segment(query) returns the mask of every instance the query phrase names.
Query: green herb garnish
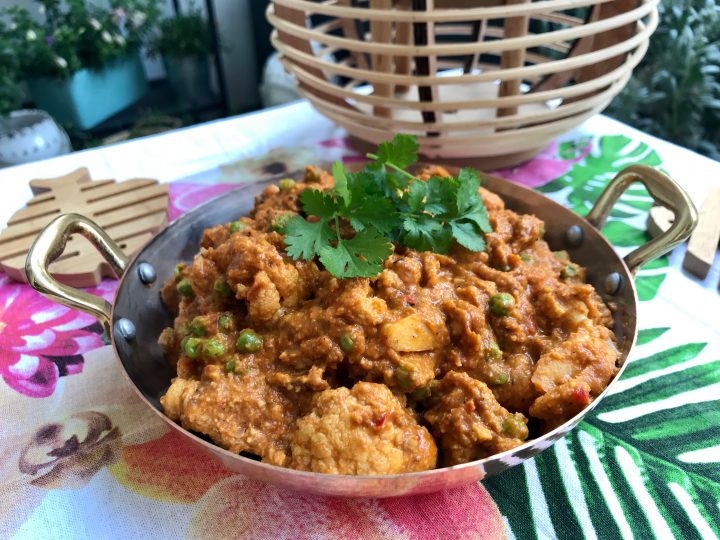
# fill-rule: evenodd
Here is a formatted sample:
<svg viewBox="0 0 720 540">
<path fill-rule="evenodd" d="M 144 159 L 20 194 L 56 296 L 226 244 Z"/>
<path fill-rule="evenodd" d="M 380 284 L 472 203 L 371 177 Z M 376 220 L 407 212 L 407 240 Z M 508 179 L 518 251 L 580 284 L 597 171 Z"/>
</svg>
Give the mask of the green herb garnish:
<svg viewBox="0 0 720 540">
<path fill-rule="evenodd" d="M 316 256 L 330 273 L 338 278 L 373 277 L 382 271 L 383 263 L 393 252 L 392 241 L 419 251 L 446 253 L 451 249 L 453 240 L 471 251 L 482 251 L 485 247 L 484 234 L 491 231 L 487 211 L 479 194 L 480 178 L 476 170 L 463 168 L 456 177 L 441 178 L 435 177 L 422 181 L 404 169 L 417 161 L 418 144 L 415 137 L 401 134 L 379 146 L 377 154 L 367 154 L 374 162 L 357 173 L 348 172 L 339 161 L 335 163 L 332 170 L 335 181 L 335 188 L 324 191 L 309 189 L 300 194 L 303 211 L 310 219 L 297 215 L 288 218 L 282 225 L 287 252 L 292 258 L 310 260 Z"/>
</svg>

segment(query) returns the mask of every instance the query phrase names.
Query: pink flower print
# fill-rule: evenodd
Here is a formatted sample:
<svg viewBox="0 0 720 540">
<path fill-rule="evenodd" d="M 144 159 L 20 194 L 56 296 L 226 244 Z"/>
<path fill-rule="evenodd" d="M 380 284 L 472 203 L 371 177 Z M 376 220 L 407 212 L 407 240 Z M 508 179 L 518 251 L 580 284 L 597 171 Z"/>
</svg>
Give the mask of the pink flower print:
<svg viewBox="0 0 720 540">
<path fill-rule="evenodd" d="M 563 157 L 560 152 L 560 147 L 557 142 L 553 142 L 545 149 L 529 161 L 514 167 L 493 171 L 494 174 L 532 188 L 538 187 L 568 173 L 574 164 L 585 158 L 590 153 L 590 144 L 583 145 L 575 156 L 568 159 Z"/>
<path fill-rule="evenodd" d="M 185 182 L 174 182 L 169 184 L 170 195 L 169 218 L 172 222 L 185 213 L 208 200 L 218 196 L 231 190 L 239 188 L 237 184 L 214 184 L 210 185 L 204 184 Z"/>
<path fill-rule="evenodd" d="M 0 279 L 0 375 L 11 388 L 29 397 L 47 397 L 54 392 L 59 377 L 79 373 L 82 369 L 82 354 L 102 345 L 101 336 L 89 328 L 95 321 L 92 317 L 47 300 L 27 285 L 13 282 L 3 275 Z"/>
</svg>

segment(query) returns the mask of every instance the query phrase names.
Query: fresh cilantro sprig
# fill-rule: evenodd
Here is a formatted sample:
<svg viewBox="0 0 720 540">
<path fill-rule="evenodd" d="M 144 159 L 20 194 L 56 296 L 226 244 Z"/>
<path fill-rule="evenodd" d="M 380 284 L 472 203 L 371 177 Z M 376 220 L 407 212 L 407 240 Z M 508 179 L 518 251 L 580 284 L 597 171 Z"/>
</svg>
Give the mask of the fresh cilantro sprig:
<svg viewBox="0 0 720 540">
<path fill-rule="evenodd" d="M 380 143 L 377 154 L 367 154 L 375 162 L 356 173 L 348 172 L 339 161 L 333 165 L 334 188 L 323 191 L 308 189 L 300 195 L 303 211 L 308 217 L 292 216 L 282 223 L 287 252 L 292 258 L 310 260 L 316 257 L 332 275 L 340 278 L 373 277 L 382 271 L 383 263 L 393 252 L 392 241 L 420 251 L 449 252 L 454 241 L 472 251 L 482 251 L 485 247 L 484 234 L 492 231 L 484 204 L 479 194 L 480 178 L 476 171 L 464 167 L 456 177 L 442 178 L 434 177 L 424 182 L 405 170 L 417 161 L 418 145 L 415 136 L 397 135 L 392 141 Z"/>
</svg>

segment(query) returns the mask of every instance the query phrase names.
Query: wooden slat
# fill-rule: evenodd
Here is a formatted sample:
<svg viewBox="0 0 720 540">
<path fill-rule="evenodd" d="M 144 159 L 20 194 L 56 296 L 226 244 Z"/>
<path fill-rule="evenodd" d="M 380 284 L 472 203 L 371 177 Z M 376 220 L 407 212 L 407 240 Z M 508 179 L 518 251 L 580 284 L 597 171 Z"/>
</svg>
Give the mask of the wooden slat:
<svg viewBox="0 0 720 540">
<path fill-rule="evenodd" d="M 396 26 L 395 42 L 401 44 L 410 46 L 413 42 L 413 25 L 409 22 L 398 22 Z M 395 56 L 395 73 L 401 75 L 410 75 L 412 71 L 412 58 L 409 56 Z M 397 9 L 405 11 L 411 10 L 411 0 L 398 0 L 397 5 Z M 408 91 L 409 85 L 399 85 L 394 88 L 397 93 L 403 93 Z"/>
<path fill-rule="evenodd" d="M 720 238 L 720 189 L 714 189 L 709 194 L 701 207 L 697 226 L 690 238 L 686 254 L 683 263 L 683 268 L 701 279 L 707 277 L 716 255 Z"/>
<path fill-rule="evenodd" d="M 167 205 L 164 200 L 159 198 L 144 202 L 133 209 L 133 215 L 129 216 L 125 209 L 121 208 L 104 214 L 100 216 L 91 216 L 94 220 L 105 229 L 109 229 L 120 226 L 130 220 L 138 220 L 150 216 L 156 216 L 156 220 L 158 219 L 157 215 L 162 213 Z"/>
<path fill-rule="evenodd" d="M 504 25 L 505 29 L 504 38 L 513 38 L 525 36 L 528 31 L 529 20 L 528 16 L 506 18 Z M 508 69 L 523 66 L 525 61 L 525 47 L 519 48 L 503 52 L 501 58 L 501 69 Z M 506 97 L 520 95 L 521 79 L 514 79 L 501 81 L 499 92 L 499 97 Z M 497 110 L 498 116 L 510 116 L 517 113 L 517 107 L 504 107 Z M 506 0 L 509 5 L 530 3 L 530 0 Z"/>
<path fill-rule="evenodd" d="M 392 43 L 393 33 L 392 21 L 372 21 L 370 25 L 372 42 L 376 43 Z M 386 54 L 372 54 L 372 69 L 377 72 L 386 73 L 392 72 L 394 67 L 394 57 Z M 377 83 L 373 85 L 373 94 L 382 97 L 388 97 L 392 96 L 394 92 L 392 84 L 384 83 Z M 371 0 L 370 4 L 372 9 L 390 9 L 392 6 L 392 0 Z M 375 107 L 374 114 L 381 117 L 389 117 L 391 114 L 391 109 L 384 107 Z"/>
</svg>

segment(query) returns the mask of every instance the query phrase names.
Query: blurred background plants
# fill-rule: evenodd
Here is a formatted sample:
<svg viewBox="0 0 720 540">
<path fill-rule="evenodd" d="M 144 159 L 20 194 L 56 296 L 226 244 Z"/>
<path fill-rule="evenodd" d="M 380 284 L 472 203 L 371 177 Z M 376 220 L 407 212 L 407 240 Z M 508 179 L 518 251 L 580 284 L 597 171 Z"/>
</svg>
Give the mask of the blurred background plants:
<svg viewBox="0 0 720 540">
<path fill-rule="evenodd" d="M 37 0 L 39 17 L 35 17 L 23 6 L 11 6 L 4 11 L 7 28 L 5 32 L 6 38 L 12 42 L 21 76 L 25 78 L 47 77 L 52 78 L 64 78 L 82 69 L 99 69 L 114 61 L 136 51 L 147 42 L 150 33 L 156 24 L 160 12 L 157 0 L 113 0 L 102 7 L 83 0 Z"/>
<path fill-rule="evenodd" d="M 9 35 L 10 32 L 8 26 L 0 20 L 0 124 L 8 113 L 19 108 L 23 98 L 23 92 L 19 82 L 17 57 L 13 47 L 13 42 Z"/>
<path fill-rule="evenodd" d="M 715 0 L 663 0 L 660 5 L 660 26 L 652 37 L 647 55 L 635 71 L 627 87 L 612 103 L 606 113 L 641 130 L 720 160 L 720 7 Z"/>
<path fill-rule="evenodd" d="M 179 13 L 172 17 L 162 19 L 158 25 L 158 33 L 151 43 L 150 53 L 173 57 L 184 57 L 208 55 L 213 51 L 213 38 L 209 24 L 193 3 L 186 13 Z"/>
</svg>

